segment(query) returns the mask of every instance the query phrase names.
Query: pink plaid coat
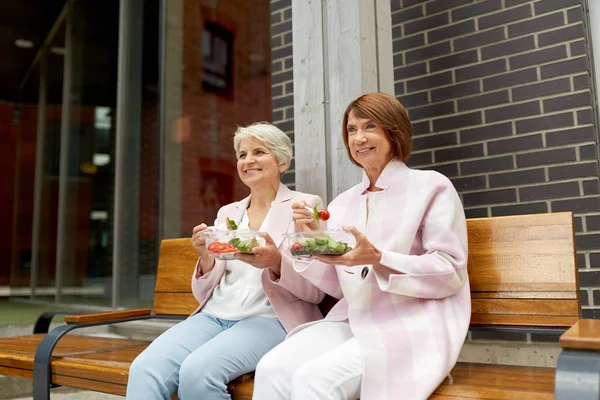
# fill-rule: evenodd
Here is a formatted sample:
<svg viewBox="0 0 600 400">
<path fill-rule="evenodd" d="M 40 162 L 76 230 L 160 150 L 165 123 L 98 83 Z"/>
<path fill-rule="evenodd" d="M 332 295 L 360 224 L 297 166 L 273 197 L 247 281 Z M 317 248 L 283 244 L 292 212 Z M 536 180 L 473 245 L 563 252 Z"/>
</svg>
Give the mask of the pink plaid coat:
<svg viewBox="0 0 600 400">
<path fill-rule="evenodd" d="M 409 169 L 403 162 L 393 161 L 386 166 L 375 185 L 384 190 L 373 198 L 374 204 L 368 217 L 365 191 L 370 183 L 364 172 L 362 182 L 338 196 L 328 207 L 331 214 L 328 229 L 339 229 L 345 225 L 356 226 L 382 253 L 381 264 L 390 269 L 383 269 L 369 265 L 346 266 L 328 265 L 318 262 L 296 261 L 293 267 L 307 279 L 331 295 L 341 299 L 326 317 L 326 321 L 348 321 L 361 347 L 364 369 L 361 393 L 361 400 L 426 400 L 449 373 L 455 364 L 467 333 L 471 314 L 470 291 L 466 266 L 468 249 L 465 215 L 459 197 L 450 181 L 438 172 Z M 316 321 L 296 328 L 290 335 L 300 330 Z"/>
<path fill-rule="evenodd" d="M 293 268 L 293 261 L 289 254 L 289 245 L 282 234 L 295 231 L 295 225 L 292 221 L 292 210 L 291 206 L 293 202 L 306 201 L 311 207 L 317 204 L 324 204 L 319 196 L 293 191 L 284 185 L 280 184 L 276 197 L 272 203 L 270 212 L 263 225 L 263 231 L 269 234 L 282 253 L 281 276 L 277 277 L 270 269 L 264 268 L 261 277 L 263 288 L 278 318 L 287 332 L 301 324 L 324 318 L 318 306 L 324 297 L 324 293 L 312 284 L 301 277 Z M 199 260 L 194 270 L 191 283 L 192 291 L 199 305 L 192 315 L 200 311 L 212 294 L 224 274 L 227 261 L 216 260 L 213 269 L 203 276 L 199 272 Z M 249 196 L 242 200 L 222 207 L 219 211 L 214 226 L 225 229 L 227 217 L 239 224 L 250 201 Z"/>
</svg>

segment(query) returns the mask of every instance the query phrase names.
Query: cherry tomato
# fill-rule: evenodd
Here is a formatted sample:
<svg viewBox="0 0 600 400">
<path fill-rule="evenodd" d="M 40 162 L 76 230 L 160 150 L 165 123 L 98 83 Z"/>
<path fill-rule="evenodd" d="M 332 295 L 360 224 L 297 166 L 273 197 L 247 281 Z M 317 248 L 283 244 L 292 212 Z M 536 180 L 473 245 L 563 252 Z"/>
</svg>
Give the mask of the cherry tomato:
<svg viewBox="0 0 600 400">
<path fill-rule="evenodd" d="M 320 220 L 327 221 L 330 217 L 330 213 L 326 210 L 322 210 L 318 212 Z"/>
<path fill-rule="evenodd" d="M 291 246 L 291 250 L 297 250 L 302 249 L 303 246 L 299 243 L 295 243 Z"/>
<path fill-rule="evenodd" d="M 221 247 L 218 249 L 222 252 L 236 252 L 237 250 L 233 244 L 229 243 L 223 243 Z"/>
<path fill-rule="evenodd" d="M 208 246 L 208 250 L 214 253 L 223 253 L 236 252 L 237 250 L 233 244 L 225 242 L 213 242 Z"/>
</svg>

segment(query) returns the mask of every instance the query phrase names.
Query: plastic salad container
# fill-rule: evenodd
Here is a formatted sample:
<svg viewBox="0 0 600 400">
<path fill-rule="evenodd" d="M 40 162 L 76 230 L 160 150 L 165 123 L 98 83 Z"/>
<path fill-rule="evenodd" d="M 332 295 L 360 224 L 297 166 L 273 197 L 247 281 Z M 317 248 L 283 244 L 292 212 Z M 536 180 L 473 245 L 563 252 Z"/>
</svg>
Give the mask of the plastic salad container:
<svg viewBox="0 0 600 400">
<path fill-rule="evenodd" d="M 254 230 L 230 230 L 211 228 L 204 235 L 208 252 L 217 259 L 226 260 L 234 259 L 235 253 L 244 253 L 251 254 L 252 248 L 266 245 L 265 239 Z"/>
<path fill-rule="evenodd" d="M 354 247 L 356 243 L 356 239 L 352 234 L 342 230 L 328 230 L 324 231 L 315 231 L 288 233 L 284 235 L 287 237 L 291 255 L 298 257 L 307 257 L 311 255 L 341 255 L 346 253 Z"/>
</svg>

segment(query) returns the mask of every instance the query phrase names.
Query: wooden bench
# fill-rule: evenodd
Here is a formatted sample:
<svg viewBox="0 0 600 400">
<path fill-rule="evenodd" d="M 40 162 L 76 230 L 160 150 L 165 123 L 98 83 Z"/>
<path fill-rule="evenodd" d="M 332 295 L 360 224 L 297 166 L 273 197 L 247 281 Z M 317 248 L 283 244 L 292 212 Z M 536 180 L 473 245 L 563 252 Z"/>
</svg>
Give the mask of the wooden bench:
<svg viewBox="0 0 600 400">
<path fill-rule="evenodd" d="M 563 348 L 557 369 L 470 363 L 458 363 L 451 373 L 453 382 L 445 380 L 429 399 L 443 400 L 458 399 L 554 399 L 562 399 L 579 400 L 598 399 L 600 373 L 597 366 L 600 362 L 600 321 L 579 319 L 579 308 L 572 213 L 556 213 L 473 219 L 468 220 L 469 250 L 469 274 L 472 293 L 472 329 L 498 329 L 510 331 L 535 330 L 541 332 L 562 332 L 571 327 L 561 338 Z M 36 325 L 34 334 L 0 339 L 0 374 L 34 379 L 34 400 L 49 400 L 50 387 L 61 385 L 120 395 L 125 395 L 129 366 L 134 359 L 149 343 L 145 341 L 65 335 L 70 331 L 87 326 L 153 318 L 185 318 L 197 305 L 190 288 L 190 280 L 196 256 L 187 239 L 162 240 L 156 283 L 153 308 L 71 316 L 64 317 L 67 323 L 46 334 L 52 313 L 45 314 Z M 253 381 L 248 374 L 231 384 L 229 388 L 235 400 L 251 400 Z M 329 298 L 322 306 L 327 309 L 332 306 Z"/>
</svg>

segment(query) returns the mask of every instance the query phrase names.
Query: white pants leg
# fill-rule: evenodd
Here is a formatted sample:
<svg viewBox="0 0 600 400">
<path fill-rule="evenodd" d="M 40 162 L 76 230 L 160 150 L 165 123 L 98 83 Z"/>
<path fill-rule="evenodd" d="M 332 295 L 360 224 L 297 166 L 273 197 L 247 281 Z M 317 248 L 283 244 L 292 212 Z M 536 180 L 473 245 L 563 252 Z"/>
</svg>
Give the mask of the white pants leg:
<svg viewBox="0 0 600 400">
<path fill-rule="evenodd" d="M 348 324 L 344 322 L 321 322 L 304 329 L 274 348 L 261 359 L 256 370 L 253 400 L 354 400 L 359 398 L 363 368 L 359 345 Z"/>
</svg>

